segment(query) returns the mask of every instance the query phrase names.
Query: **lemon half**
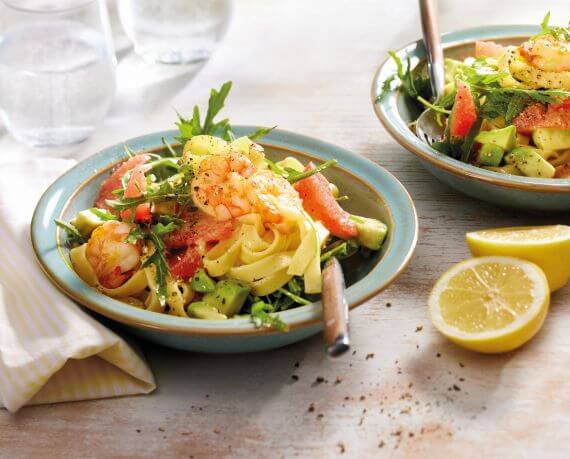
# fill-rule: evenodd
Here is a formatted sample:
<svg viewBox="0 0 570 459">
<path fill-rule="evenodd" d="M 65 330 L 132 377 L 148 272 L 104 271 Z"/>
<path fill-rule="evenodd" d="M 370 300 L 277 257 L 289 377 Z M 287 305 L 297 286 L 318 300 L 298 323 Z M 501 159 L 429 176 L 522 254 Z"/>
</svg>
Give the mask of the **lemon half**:
<svg viewBox="0 0 570 459">
<path fill-rule="evenodd" d="M 518 257 L 535 263 L 542 268 L 549 282 L 551 292 L 564 286 L 570 278 L 570 227 L 565 225 L 551 225 L 548 226 L 500 228 L 467 233 L 466 238 L 470 250 L 474 256 L 487 256 L 494 255 Z"/>
<path fill-rule="evenodd" d="M 450 340 L 466 348 L 485 353 L 497 353 L 510 351 L 519 347 L 528 341 L 538 332 L 544 321 L 548 310 L 550 295 L 548 283 L 543 271 L 535 264 L 524 260 L 508 257 L 480 257 L 464 261 L 452 267 L 438 280 L 429 297 L 429 309 L 434 326 Z"/>
</svg>

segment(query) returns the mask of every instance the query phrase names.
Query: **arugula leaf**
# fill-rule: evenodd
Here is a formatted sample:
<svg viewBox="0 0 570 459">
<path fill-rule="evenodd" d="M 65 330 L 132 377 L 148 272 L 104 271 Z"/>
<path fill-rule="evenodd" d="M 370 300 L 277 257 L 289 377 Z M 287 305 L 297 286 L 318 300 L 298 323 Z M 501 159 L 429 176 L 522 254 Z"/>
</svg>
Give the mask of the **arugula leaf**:
<svg viewBox="0 0 570 459">
<path fill-rule="evenodd" d="M 449 115 L 451 114 L 451 110 L 446 109 L 441 106 L 441 105 L 437 104 L 433 104 L 431 103 L 421 96 L 418 96 L 417 99 L 424 107 L 434 110 L 436 112 L 444 114 Z"/>
<path fill-rule="evenodd" d="M 382 84 L 382 88 L 380 94 L 377 99 L 377 101 L 382 100 L 389 91 L 390 93 L 392 86 L 392 82 L 396 79 L 396 75 L 390 75 Z"/>
<path fill-rule="evenodd" d="M 135 225 L 131 230 L 129 234 L 125 240 L 128 243 L 135 244 L 137 241 L 145 238 L 145 233 L 144 233 L 139 225 Z"/>
<path fill-rule="evenodd" d="M 549 29 L 549 23 L 551 15 L 551 13 L 549 10 L 544 17 L 540 25 L 541 25 L 541 33 L 548 33 Z"/>
<path fill-rule="evenodd" d="M 486 119 L 493 119 L 503 115 L 508 124 L 527 106 L 534 102 L 549 104 L 559 103 L 570 96 L 570 92 L 561 90 L 539 90 L 516 88 L 488 87 L 476 85 L 470 86 L 480 95 L 485 95 L 485 100 L 480 109 L 481 116 Z"/>
<path fill-rule="evenodd" d="M 292 293 L 296 295 L 301 295 L 303 292 L 304 286 L 303 288 L 302 282 L 301 282 L 299 277 L 292 277 L 287 284 L 287 289 Z"/>
<path fill-rule="evenodd" d="M 388 53 L 394 61 L 396 65 L 396 74 L 400 82 L 402 88 L 405 94 L 414 99 L 416 99 L 419 94 L 416 87 L 412 73 L 411 62 L 410 56 L 406 54 L 406 66 L 405 70 L 402 60 L 393 51 L 389 51 Z"/>
<path fill-rule="evenodd" d="M 75 245 L 80 245 L 87 242 L 87 238 L 81 235 L 81 233 L 71 224 L 61 220 L 55 218 L 55 224 L 66 232 L 67 238 L 67 243 L 72 246 Z"/>
<path fill-rule="evenodd" d="M 191 166 L 185 164 L 177 166 L 172 162 L 173 158 L 164 158 L 163 161 L 170 161 L 172 167 L 178 167 L 178 172 L 159 182 L 150 184 L 142 196 L 135 198 L 122 198 L 114 200 L 106 200 L 106 204 L 118 211 L 129 209 L 146 202 L 158 202 L 168 200 L 174 200 L 182 206 L 187 206 L 191 200 L 191 196 L 188 192 L 189 186 L 194 174 Z"/>
<path fill-rule="evenodd" d="M 215 117 L 221 110 L 224 106 L 225 99 L 226 99 L 230 91 L 232 86 L 232 82 L 228 81 L 221 86 L 220 90 L 211 89 L 210 96 L 208 106 L 203 128 L 202 127 L 203 134 L 208 134 L 212 133 L 213 121 Z"/>
<path fill-rule="evenodd" d="M 320 165 L 310 170 L 302 172 L 299 172 L 292 169 L 287 169 L 288 174 L 286 177 L 288 181 L 292 184 L 309 177 L 324 170 L 328 168 L 333 167 L 339 162 L 333 159 L 320 164 Z"/>
<path fill-rule="evenodd" d="M 144 268 L 154 264 L 156 271 L 156 287 L 155 291 L 159 300 L 160 304 L 164 306 L 166 304 L 167 292 L 167 278 L 169 274 L 169 269 L 165 254 L 165 246 L 159 234 L 158 234 L 153 227 L 150 232 L 146 236 L 151 240 L 154 246 L 154 252 L 140 265 Z"/>
<path fill-rule="evenodd" d="M 179 157 L 180 155 L 175 151 L 170 143 L 169 144 L 164 136 L 163 138 L 162 136 L 161 141 L 166 148 L 169 153 L 169 157 Z"/>
<path fill-rule="evenodd" d="M 534 40 L 542 36 L 549 35 L 560 41 L 570 41 L 570 21 L 567 27 L 553 27 L 549 26 L 551 16 L 551 12 L 549 10 L 543 19 L 541 23 L 541 32 L 531 38 Z"/>
<path fill-rule="evenodd" d="M 181 134 L 177 138 L 180 142 L 184 143 L 196 135 L 214 135 L 218 130 L 222 131 L 222 137 L 226 140 L 231 139 L 233 135 L 228 118 L 216 123 L 214 121 L 216 116 L 222 109 L 232 86 L 232 82 L 228 81 L 222 85 L 220 90 L 212 89 L 210 93 L 207 112 L 202 125 L 198 106 L 194 106 L 192 118 L 188 119 L 177 113 L 179 121 L 176 124 Z"/>
<path fill-rule="evenodd" d="M 358 249 L 358 244 L 352 241 L 338 240 L 328 245 L 322 252 L 320 260 L 322 264 L 333 256 L 340 260 L 347 258 L 353 255 Z"/>
<path fill-rule="evenodd" d="M 533 89 L 511 88 L 504 88 L 480 88 L 485 91 L 515 95 L 522 95 L 527 96 L 537 102 L 554 104 L 563 102 L 566 98 L 570 97 L 570 91 L 560 90 L 539 90 Z"/>
<path fill-rule="evenodd" d="M 306 305 L 311 304 L 311 301 L 310 301 L 295 294 L 283 288 L 279 288 L 278 291 L 291 299 L 295 302 L 299 304 Z"/>
<path fill-rule="evenodd" d="M 507 108 L 504 115 L 506 124 L 510 124 L 522 111 L 525 107 L 529 105 L 531 101 L 529 97 L 524 95 L 513 95 L 510 99 L 508 103 Z"/>
<path fill-rule="evenodd" d="M 457 66 L 456 73 L 456 78 L 470 85 L 497 86 L 498 88 L 499 81 L 506 76 L 506 74 L 498 71 L 496 64 L 490 64 L 486 57 L 480 57 L 475 59 L 469 59 L 466 63 L 462 63 Z"/>
<path fill-rule="evenodd" d="M 179 130 L 179 136 L 176 137 L 176 139 L 183 143 L 188 140 L 194 135 L 198 135 L 199 130 L 198 128 L 195 132 L 192 126 L 192 121 L 184 118 L 177 112 L 178 120 L 175 124 Z"/>
<path fill-rule="evenodd" d="M 168 224 L 173 223 L 178 226 L 182 225 L 185 221 L 186 220 L 170 215 L 164 214 L 158 216 L 157 219 L 161 222 L 168 225 Z"/>
<path fill-rule="evenodd" d="M 104 221 L 109 221 L 116 220 L 120 219 L 118 217 L 107 210 L 93 207 L 94 208 L 89 209 L 90 211 L 100 219 Z"/>
<path fill-rule="evenodd" d="M 476 122 L 474 123 L 461 146 L 461 155 L 460 160 L 464 162 L 468 162 L 470 157 L 475 137 L 479 132 L 481 126 L 482 120 L 479 116 Z"/>
<path fill-rule="evenodd" d="M 276 128 L 278 126 L 274 126 L 272 127 L 261 127 L 251 134 L 247 135 L 248 138 L 253 141 L 257 140 L 263 137 L 268 134 Z"/>
<path fill-rule="evenodd" d="M 135 198 L 125 198 L 114 200 L 105 200 L 106 204 L 115 210 L 120 211 L 136 207 L 140 204 L 148 202 L 152 203 L 170 200 L 180 201 L 182 199 L 191 197 L 189 193 L 176 193 L 174 190 L 169 192 L 155 192 L 151 193 L 147 192 L 143 196 Z"/>
<path fill-rule="evenodd" d="M 178 229 L 180 225 L 174 222 L 175 221 L 171 221 L 166 224 L 159 222 L 152 227 L 152 230 L 156 235 L 161 236 L 172 232 Z"/>
<path fill-rule="evenodd" d="M 449 143 L 450 142 L 444 141 L 446 142 L 439 141 L 435 141 L 431 146 L 437 151 L 448 156 L 453 156 L 453 150 Z"/>
<path fill-rule="evenodd" d="M 216 129 L 213 131 L 219 130 L 220 132 L 220 137 L 228 142 L 235 140 L 235 136 L 232 130 L 231 124 L 230 124 L 228 119 L 225 119 L 218 123 L 217 124 Z"/>
<path fill-rule="evenodd" d="M 278 315 L 272 314 L 275 310 L 273 306 L 260 300 L 252 304 L 250 313 L 251 319 L 255 326 L 259 328 L 263 327 L 276 329 L 283 332 L 288 331 L 289 327 Z"/>
</svg>

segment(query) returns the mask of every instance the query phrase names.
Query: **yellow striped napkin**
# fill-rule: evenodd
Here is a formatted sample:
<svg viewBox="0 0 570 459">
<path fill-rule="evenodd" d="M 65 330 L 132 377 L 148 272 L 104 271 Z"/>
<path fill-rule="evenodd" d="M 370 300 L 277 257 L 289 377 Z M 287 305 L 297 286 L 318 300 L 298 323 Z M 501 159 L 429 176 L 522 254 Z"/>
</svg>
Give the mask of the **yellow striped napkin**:
<svg viewBox="0 0 570 459">
<path fill-rule="evenodd" d="M 29 239 L 29 224 L 33 210 L 42 190 L 59 174 L 73 165 L 73 161 L 57 159 L 33 159 L 0 165 L 0 279 L 0 404 L 13 412 L 25 405 L 100 398 L 147 393 L 155 389 L 155 381 L 143 357 L 120 337 L 103 326 L 57 290 L 47 279 L 36 264 Z"/>
</svg>

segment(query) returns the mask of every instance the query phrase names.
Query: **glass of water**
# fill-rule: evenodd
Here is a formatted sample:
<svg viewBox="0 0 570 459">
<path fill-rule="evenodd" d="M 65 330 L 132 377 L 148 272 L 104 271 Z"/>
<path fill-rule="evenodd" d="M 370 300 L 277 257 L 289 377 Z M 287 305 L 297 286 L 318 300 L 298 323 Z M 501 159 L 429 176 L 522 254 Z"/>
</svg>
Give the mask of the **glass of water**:
<svg viewBox="0 0 570 459">
<path fill-rule="evenodd" d="M 33 146 L 55 146 L 76 143 L 84 140 L 93 132 L 108 110 L 115 91 L 115 69 L 116 63 L 111 37 L 105 0 L 0 0 L 4 4 L 2 12 L 4 28 L 0 37 L 0 114 L 7 129 L 18 140 Z"/>
<path fill-rule="evenodd" d="M 184 64 L 198 62 L 208 58 L 225 32 L 231 16 L 232 0 L 118 0 L 120 18 L 126 33 L 135 46 L 135 52 L 148 61 L 170 64 Z"/>
</svg>

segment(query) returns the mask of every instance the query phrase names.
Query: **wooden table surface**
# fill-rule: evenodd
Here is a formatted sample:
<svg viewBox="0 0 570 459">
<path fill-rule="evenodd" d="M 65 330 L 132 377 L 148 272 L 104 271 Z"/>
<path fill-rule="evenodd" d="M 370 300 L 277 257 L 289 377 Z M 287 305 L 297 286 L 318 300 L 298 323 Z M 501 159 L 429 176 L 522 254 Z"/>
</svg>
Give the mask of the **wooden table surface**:
<svg viewBox="0 0 570 459">
<path fill-rule="evenodd" d="M 570 454 L 570 319 L 568 286 L 554 295 L 548 320 L 537 338 L 519 351 L 500 356 L 481 356 L 461 349 L 445 341 L 428 322 L 426 295 L 439 275 L 452 264 L 468 257 L 463 233 L 487 227 L 567 221 L 569 217 L 543 218 L 503 210 L 459 195 L 428 176 L 416 159 L 393 141 L 378 122 L 371 107 L 369 92 L 373 72 L 389 50 L 420 37 L 419 21 L 415 0 L 311 0 L 238 0 L 229 33 L 209 63 L 194 76 L 187 68 L 148 68 L 129 56 L 119 66 L 121 86 L 117 105 L 94 137 L 71 153 L 84 156 L 129 137 L 171 127 L 175 109 L 189 113 L 193 104 L 206 102 L 208 89 L 230 78 L 235 83 L 226 112 L 235 123 L 273 125 L 327 140 L 366 156 L 390 170 L 404 183 L 415 201 L 420 219 L 420 236 L 416 254 L 408 270 L 393 286 L 351 314 L 354 353 L 333 362 L 325 357 L 321 336 L 276 351 L 244 355 L 204 355 L 180 352 L 141 343 L 157 379 L 158 389 L 153 395 L 25 408 L 14 416 L 0 409 L 0 457 L 29 457 L 337 457 L 566 457 Z M 489 23 L 538 23 L 549 7 L 561 24 L 569 20 L 566 2 L 517 0 L 465 2 L 440 1 L 442 31 L 446 31 Z M 0 148 L 27 153 L 4 133 L 0 138 Z"/>
</svg>

